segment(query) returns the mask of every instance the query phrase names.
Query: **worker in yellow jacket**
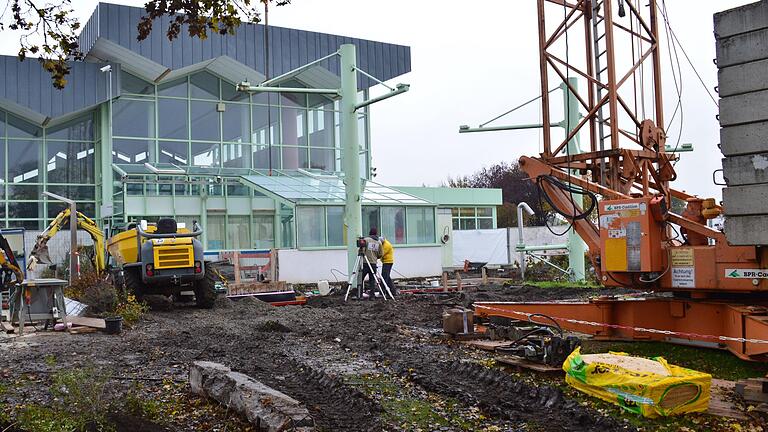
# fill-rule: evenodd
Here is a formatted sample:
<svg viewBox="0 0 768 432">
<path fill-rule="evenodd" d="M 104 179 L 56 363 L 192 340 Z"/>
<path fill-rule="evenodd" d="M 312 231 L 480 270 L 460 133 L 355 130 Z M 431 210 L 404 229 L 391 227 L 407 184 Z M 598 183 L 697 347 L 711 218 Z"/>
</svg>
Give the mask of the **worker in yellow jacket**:
<svg viewBox="0 0 768 432">
<path fill-rule="evenodd" d="M 393 294 L 396 293 L 393 282 L 391 278 L 391 273 L 394 262 L 394 249 L 392 244 L 385 238 L 381 236 L 381 243 L 382 241 L 381 250 L 382 273 L 382 277 L 387 285 L 389 287 Z"/>
</svg>

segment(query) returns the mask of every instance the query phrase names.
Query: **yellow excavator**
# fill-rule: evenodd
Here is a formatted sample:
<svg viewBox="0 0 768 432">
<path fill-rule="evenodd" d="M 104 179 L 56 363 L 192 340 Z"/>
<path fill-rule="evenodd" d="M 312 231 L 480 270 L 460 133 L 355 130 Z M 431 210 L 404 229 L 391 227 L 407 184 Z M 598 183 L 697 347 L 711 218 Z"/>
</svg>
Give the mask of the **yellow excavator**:
<svg viewBox="0 0 768 432">
<path fill-rule="evenodd" d="M 58 214 L 51 222 L 45 230 L 37 236 L 36 242 L 30 254 L 30 258 L 27 267 L 28 270 L 34 270 L 38 264 L 52 264 L 47 243 L 53 237 L 70 221 L 71 210 L 68 208 Z M 77 228 L 85 231 L 92 237 L 94 244 L 94 250 L 91 259 L 94 268 L 97 273 L 101 273 L 105 271 L 106 267 L 105 237 L 103 232 L 99 229 L 95 221 L 77 211 Z"/>
<path fill-rule="evenodd" d="M 202 244 L 197 238 L 203 233 L 196 221 L 192 230 L 178 226 L 174 219 L 162 218 L 155 224 L 130 224 L 125 231 L 116 234 L 107 240 L 94 221 L 77 211 L 77 228 L 89 233 L 94 243 L 94 252 L 91 260 L 97 273 L 104 273 L 107 269 L 107 251 L 111 259 L 110 275 L 115 284 L 128 290 L 140 298 L 146 295 L 180 296 L 185 290 L 194 292 L 197 307 L 212 308 L 217 296 L 216 283 L 223 278 L 211 264 L 205 261 Z M 27 269 L 32 270 L 39 264 L 52 264 L 47 242 L 60 231 L 70 218 L 71 210 L 65 208 L 38 237 L 31 253 Z"/>
</svg>

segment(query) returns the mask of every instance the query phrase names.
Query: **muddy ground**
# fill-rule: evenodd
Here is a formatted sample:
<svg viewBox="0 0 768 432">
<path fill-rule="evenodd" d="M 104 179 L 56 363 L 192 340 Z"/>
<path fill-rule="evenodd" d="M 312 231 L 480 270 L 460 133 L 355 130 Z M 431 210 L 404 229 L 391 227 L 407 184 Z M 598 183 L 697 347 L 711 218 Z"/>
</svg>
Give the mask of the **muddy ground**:
<svg viewBox="0 0 768 432">
<path fill-rule="evenodd" d="M 304 307 L 273 307 L 254 299 L 232 300 L 221 297 L 212 311 L 180 306 L 171 311 L 151 312 L 133 328 L 116 337 L 98 333 L 77 335 L 40 333 L 19 343 L 0 337 L 0 385 L 6 379 L 5 391 L 0 393 L 0 406 L 4 406 L 12 421 L 20 406 L 34 402 L 46 404 L 51 398 L 46 377 L 58 370 L 93 367 L 112 380 L 113 398 L 119 398 L 123 388 L 140 381 L 146 398 L 159 397 L 174 384 L 184 392 L 189 365 L 197 359 L 218 362 L 261 381 L 301 401 L 308 407 L 320 431 L 430 430 L 561 431 L 595 431 L 634 430 L 634 426 L 623 417 L 585 403 L 585 397 L 565 394 L 557 385 L 523 376 L 489 365 L 487 355 L 445 340 L 441 334 L 441 313 L 450 304 L 469 304 L 474 300 L 543 300 L 592 296 L 602 291 L 576 288 L 492 287 L 461 295 L 446 297 L 430 295 L 402 296 L 396 301 L 344 301 L 339 296 L 311 298 Z M 145 430 L 222 430 L 211 417 L 202 429 L 200 416 L 156 422 Z M 25 373 L 34 377 L 30 384 L 12 380 Z M 185 402 L 200 404 L 190 397 Z"/>
</svg>

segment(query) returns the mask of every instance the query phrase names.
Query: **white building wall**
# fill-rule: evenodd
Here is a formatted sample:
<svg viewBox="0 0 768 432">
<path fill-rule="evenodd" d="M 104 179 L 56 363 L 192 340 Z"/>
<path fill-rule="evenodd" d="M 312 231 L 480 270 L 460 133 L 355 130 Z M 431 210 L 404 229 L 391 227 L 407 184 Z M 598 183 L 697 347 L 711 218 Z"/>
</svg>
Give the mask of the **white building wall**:
<svg viewBox="0 0 768 432">
<path fill-rule="evenodd" d="M 344 281 L 349 278 L 341 273 L 346 273 L 346 250 L 342 249 L 324 250 L 313 250 L 281 249 L 278 252 L 279 279 L 291 283 L 315 283 L 319 280 Z M 422 247 L 395 247 L 395 260 L 392 276 L 394 280 L 405 277 L 425 277 L 436 276 L 442 274 L 441 255 L 441 248 L 437 246 L 426 246 Z"/>
<path fill-rule="evenodd" d="M 453 230 L 453 266 L 462 267 L 465 259 L 472 262 L 485 262 L 492 265 L 502 265 L 514 263 L 519 263 L 519 254 L 515 250 L 518 240 L 518 228 L 500 228 L 489 230 Z M 567 242 L 567 235 L 561 236 L 554 235 L 545 227 L 523 227 L 523 242 L 528 246 L 563 244 Z M 559 227 L 552 228 L 558 233 L 563 227 Z"/>
</svg>

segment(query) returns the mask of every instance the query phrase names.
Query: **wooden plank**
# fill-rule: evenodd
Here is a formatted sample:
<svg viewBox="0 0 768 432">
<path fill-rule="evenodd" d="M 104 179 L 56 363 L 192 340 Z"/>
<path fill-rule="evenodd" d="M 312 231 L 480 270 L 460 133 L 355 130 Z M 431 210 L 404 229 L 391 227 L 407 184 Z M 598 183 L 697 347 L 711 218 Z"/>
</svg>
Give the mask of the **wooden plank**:
<svg viewBox="0 0 768 432">
<path fill-rule="evenodd" d="M 505 365 L 523 369 L 531 370 L 542 373 L 555 374 L 564 373 L 561 368 L 539 363 L 534 362 L 515 356 L 501 356 L 495 358 L 496 361 Z"/>
<path fill-rule="evenodd" d="M 746 414 L 735 406 L 732 401 L 734 395 L 736 382 L 713 378 L 711 382 L 710 395 L 710 400 L 707 412 L 712 415 L 743 420 L 747 418 Z"/>
<path fill-rule="evenodd" d="M 97 328 L 91 327 L 74 327 L 69 330 L 70 335 L 71 334 L 82 334 L 93 333 L 99 331 Z"/>
<path fill-rule="evenodd" d="M 75 325 L 90 327 L 98 329 L 105 329 L 106 325 L 104 319 L 97 318 L 93 318 L 74 316 L 67 317 L 67 321 Z"/>
<path fill-rule="evenodd" d="M 14 327 L 10 322 L 6 321 L 2 321 L 1 323 L 0 321 L 0 325 L 5 332 L 8 333 L 13 333 L 15 329 L 14 328 Z"/>
<path fill-rule="evenodd" d="M 509 344 L 509 341 L 502 341 L 480 340 L 472 340 L 468 341 L 463 341 L 462 343 L 471 347 L 479 349 L 486 351 L 491 351 L 491 352 L 495 351 L 497 347 Z"/>
</svg>

